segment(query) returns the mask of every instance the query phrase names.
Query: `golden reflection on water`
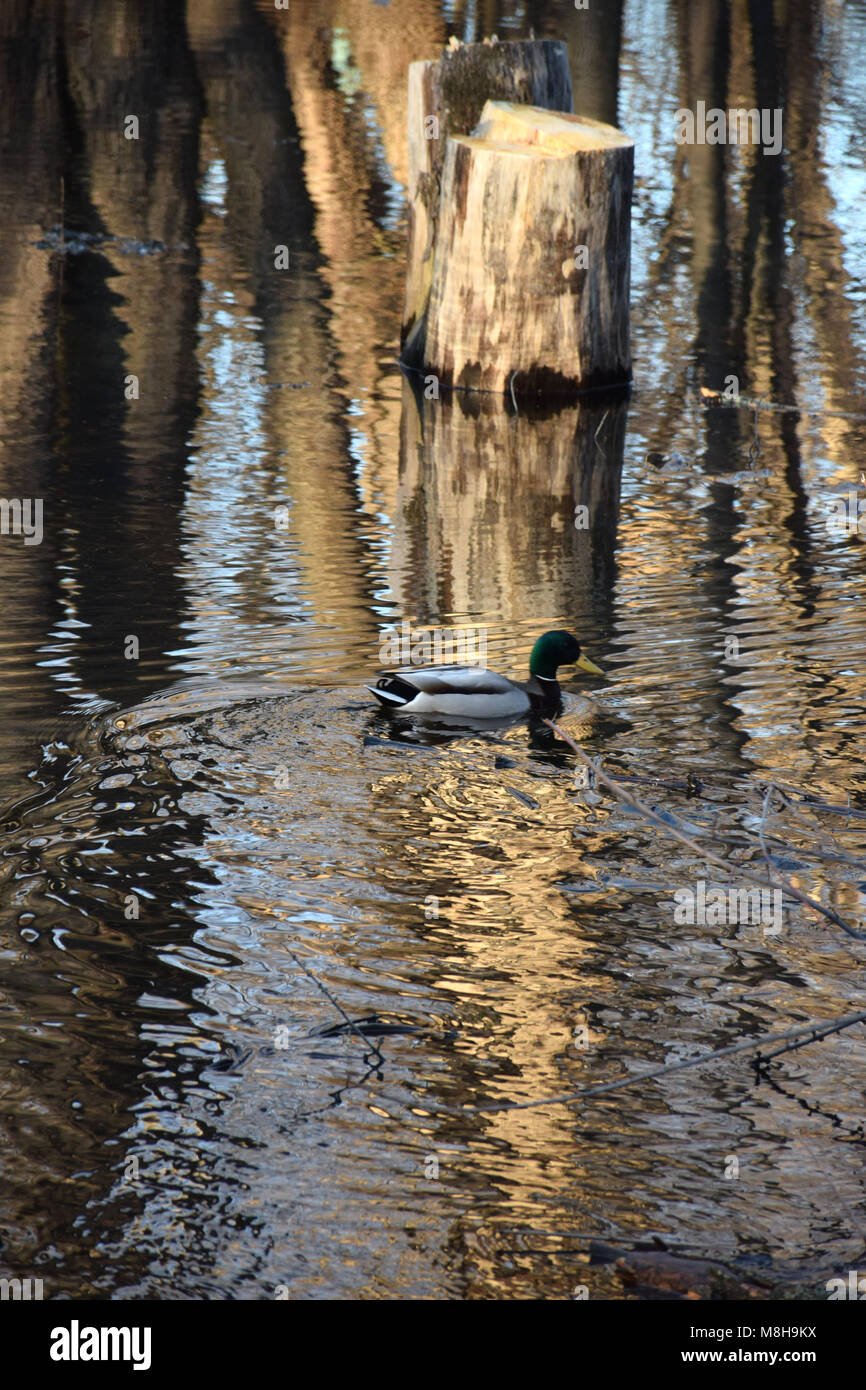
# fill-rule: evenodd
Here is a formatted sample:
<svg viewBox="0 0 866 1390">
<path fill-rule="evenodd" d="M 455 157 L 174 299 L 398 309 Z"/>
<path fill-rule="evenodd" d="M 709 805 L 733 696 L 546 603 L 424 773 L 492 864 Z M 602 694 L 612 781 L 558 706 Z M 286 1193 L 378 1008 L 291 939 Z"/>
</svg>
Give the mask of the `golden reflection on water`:
<svg viewBox="0 0 866 1390">
<path fill-rule="evenodd" d="M 760 1089 L 746 1068 L 684 1073 L 581 1109 L 470 1113 L 470 1105 L 543 1097 L 786 1024 L 847 1011 L 856 999 L 862 948 L 801 916 L 776 939 L 743 928 L 674 927 L 671 892 L 706 872 L 690 855 L 614 805 L 581 799 L 568 757 L 522 726 L 452 739 L 409 728 L 397 742 L 361 691 L 394 625 L 483 630 L 491 666 L 523 677 L 534 638 L 548 626 L 573 627 L 606 680 L 567 679 L 566 727 L 611 769 L 709 784 L 698 802 L 655 788 L 654 801 L 734 834 L 761 824 L 759 781 L 770 778 L 863 808 L 863 540 L 828 528 L 830 502 L 855 487 L 864 464 L 866 267 L 859 221 L 862 7 L 796 6 L 774 17 L 673 6 L 543 7 L 543 15 L 415 0 L 294 0 L 289 8 L 193 0 L 184 7 L 128 9 L 108 23 L 102 5 L 33 6 L 0 15 L 1 105 L 20 125 L 0 190 L 4 245 L 0 308 L 0 492 L 46 498 L 45 543 L 0 545 L 8 674 L 0 691 L 4 799 L 28 798 L 3 827 L 7 1116 L 6 1256 L 25 1272 L 47 1251 L 58 1292 L 265 1298 L 285 1278 L 299 1296 L 568 1296 L 577 1281 L 619 1298 L 617 1279 L 588 1269 L 582 1232 L 623 1240 L 657 1231 L 690 1248 L 832 1267 L 858 1248 L 862 1047 L 854 1034 L 825 1045 Z M 629 399 L 537 413 L 524 401 L 439 397 L 395 367 L 403 270 L 406 65 L 479 26 L 517 37 L 530 25 L 569 38 L 579 108 L 636 136 L 633 318 L 636 388 Z M 815 818 L 797 830 L 771 817 L 767 833 L 786 836 L 791 880 L 855 922 L 864 916 L 861 822 Z M 674 147 L 664 114 L 718 92 L 720 104 L 753 104 L 771 79 L 786 113 L 786 154 L 774 165 L 749 150 Z M 377 1067 L 318 984 L 352 1017 L 386 1020 Z M 149 112 L 138 147 L 118 135 L 117 106 Z M 705 396 L 732 375 L 761 410 Z M 723 1184 L 720 1160 L 741 1152 L 748 1181 Z M 62 201 L 66 250 L 35 244 L 58 224 Z M 40 75 L 36 91 L 16 55 L 20 38 Z M 828 833 L 853 861 L 816 857 Z M 141 1186 L 124 1184 L 125 1161 L 142 1157 Z M 130 631 L 142 641 L 137 664 L 122 655 Z M 68 710 L 112 710 L 90 727 Z M 68 248 L 82 230 L 104 241 Z"/>
</svg>

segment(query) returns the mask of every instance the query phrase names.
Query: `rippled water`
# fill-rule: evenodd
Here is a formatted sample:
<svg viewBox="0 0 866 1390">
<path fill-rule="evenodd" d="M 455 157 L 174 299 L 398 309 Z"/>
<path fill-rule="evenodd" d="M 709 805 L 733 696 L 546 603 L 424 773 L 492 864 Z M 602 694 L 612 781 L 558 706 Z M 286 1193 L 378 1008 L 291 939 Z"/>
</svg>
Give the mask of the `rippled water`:
<svg viewBox="0 0 866 1390">
<path fill-rule="evenodd" d="M 624 1250 L 651 1239 L 815 1297 L 866 1248 L 863 1172 L 866 1045 L 862 1026 L 779 1059 L 760 1083 L 746 1058 L 726 1060 L 565 1107 L 477 1110 L 550 1096 L 861 1007 L 865 944 L 792 906 L 781 930 L 675 922 L 674 891 L 716 877 L 694 854 L 606 794 L 588 797 L 575 782 L 575 755 L 542 727 L 442 729 L 379 717 L 364 690 L 392 624 L 483 629 L 490 666 L 520 676 L 539 631 L 572 627 L 606 679 L 567 682 L 562 728 L 643 797 L 755 870 L 759 828 L 778 869 L 849 922 L 866 928 L 863 539 L 828 527 L 831 500 L 856 488 L 866 454 L 863 257 L 858 216 L 861 4 L 827 22 L 813 65 L 759 77 L 787 84 L 791 188 L 737 152 L 727 164 L 679 166 L 657 123 L 681 98 L 655 57 L 660 42 L 711 52 L 665 5 L 624 5 L 617 111 L 589 109 L 637 136 L 633 395 L 536 416 L 491 400 L 423 401 L 395 365 L 402 279 L 402 94 L 406 63 L 463 30 L 446 5 L 394 3 L 367 17 L 334 3 L 317 26 L 293 3 L 285 32 L 264 8 L 188 17 L 156 51 L 152 102 L 171 113 L 154 156 L 168 186 L 143 185 L 107 141 L 110 84 L 97 32 L 65 38 L 78 123 L 64 161 L 68 224 L 142 242 L 140 255 L 112 240 L 70 255 L 35 245 L 56 222 L 55 146 L 63 116 L 48 103 L 7 165 L 0 207 L 11 248 L 0 307 L 3 495 L 45 497 L 44 543 L 2 538 L 3 611 L 0 1039 L 3 1272 L 43 1276 L 47 1297 L 444 1297 L 633 1296 L 610 1265 L 589 1264 L 592 1237 Z M 798 143 L 831 60 L 837 78 L 819 151 Z M 761 815 L 768 780 L 840 808 Z M 715 395 L 731 370 L 747 396 L 787 410 L 725 405 Z M 295 274 L 279 282 L 261 251 L 288 237 Z M 537 31 L 566 32 L 581 63 L 573 16 L 554 4 Z M 132 18 L 111 40 L 123 61 L 142 39 Z M 142 398 L 124 405 L 116 382 L 138 372 Z M 76 81 L 79 62 L 103 75 L 91 92 Z"/>
</svg>

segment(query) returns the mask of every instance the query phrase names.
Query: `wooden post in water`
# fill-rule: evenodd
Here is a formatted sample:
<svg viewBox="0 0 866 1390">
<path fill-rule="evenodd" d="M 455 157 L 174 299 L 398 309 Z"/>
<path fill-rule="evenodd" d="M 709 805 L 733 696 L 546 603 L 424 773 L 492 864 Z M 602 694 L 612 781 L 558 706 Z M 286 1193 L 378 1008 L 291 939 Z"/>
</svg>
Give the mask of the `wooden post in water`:
<svg viewBox="0 0 866 1390">
<path fill-rule="evenodd" d="M 630 209 L 633 181 L 633 142 L 615 128 L 574 115 L 554 113 L 534 107 L 488 101 L 474 135 L 449 138 L 441 184 L 441 200 L 425 338 L 424 368 L 450 386 L 527 395 L 572 395 L 587 387 L 624 385 L 631 377 L 629 306 L 630 264 Z"/>
<path fill-rule="evenodd" d="M 440 204 L 440 180 L 449 135 L 467 135 L 479 121 L 486 99 L 494 98 L 568 112 L 573 110 L 571 80 L 565 43 L 549 40 L 459 45 L 454 41 L 438 60 L 410 63 L 408 88 L 409 224 L 406 286 L 401 339 L 403 361 L 413 365 L 423 364 L 424 318 L 429 295 Z"/>
<path fill-rule="evenodd" d="M 630 210 L 633 182 L 633 142 L 616 128 L 572 114 L 571 89 L 564 45 L 550 41 L 466 45 L 447 50 L 438 61 L 409 66 L 409 245 L 402 339 L 404 363 L 436 376 L 442 385 L 523 395 L 572 395 L 591 386 L 624 386 L 631 378 L 629 310 L 630 254 Z"/>
</svg>

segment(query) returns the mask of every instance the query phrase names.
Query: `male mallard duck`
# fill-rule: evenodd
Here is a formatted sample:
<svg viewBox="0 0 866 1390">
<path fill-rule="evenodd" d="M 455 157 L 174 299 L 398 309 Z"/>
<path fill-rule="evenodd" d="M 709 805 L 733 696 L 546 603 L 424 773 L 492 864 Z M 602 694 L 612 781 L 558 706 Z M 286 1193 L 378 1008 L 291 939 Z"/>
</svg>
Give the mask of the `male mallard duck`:
<svg viewBox="0 0 866 1390">
<path fill-rule="evenodd" d="M 484 668 L 450 665 L 405 669 L 382 674 L 375 687 L 367 687 L 383 706 L 394 711 L 478 718 L 497 718 L 523 714 L 531 709 L 540 713 L 553 713 L 560 707 L 561 695 L 556 676 L 559 665 L 575 664 L 588 673 L 600 676 L 605 674 L 582 653 L 577 639 L 566 630 L 553 630 L 545 633 L 536 642 L 530 655 L 530 680 L 521 684 Z"/>
</svg>

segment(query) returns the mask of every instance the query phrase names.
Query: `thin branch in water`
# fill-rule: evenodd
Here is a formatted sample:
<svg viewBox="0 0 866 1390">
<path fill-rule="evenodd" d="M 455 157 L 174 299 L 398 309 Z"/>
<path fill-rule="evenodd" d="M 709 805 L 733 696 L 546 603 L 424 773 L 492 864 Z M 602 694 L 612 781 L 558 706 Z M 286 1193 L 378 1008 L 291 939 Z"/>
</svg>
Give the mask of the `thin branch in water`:
<svg viewBox="0 0 866 1390">
<path fill-rule="evenodd" d="M 727 407 L 760 409 L 780 413 L 796 413 L 807 418 L 819 418 L 823 416 L 835 418 L 866 419 L 866 413 L 810 408 L 792 404 L 769 402 L 763 397 L 757 399 L 742 395 L 730 396 L 719 390 L 701 385 L 700 396 L 706 400 L 714 400 Z"/>
<path fill-rule="evenodd" d="M 573 750 L 586 766 L 594 768 L 598 779 L 619 799 L 691 850 L 701 859 L 720 866 L 730 877 L 732 864 L 699 843 L 620 785 L 595 765 L 582 749 L 553 721 L 544 719 L 544 723 L 550 728 Z M 834 910 L 819 903 L 768 866 L 767 879 L 737 864 L 737 871 L 742 877 L 763 886 L 770 885 L 795 898 L 814 912 L 831 921 L 853 939 L 866 941 L 866 932 L 853 928 Z"/>
<path fill-rule="evenodd" d="M 611 1082 L 597 1084 L 541 1100 L 464 1107 L 463 1113 L 493 1112 L 530 1109 L 555 1104 L 566 1104 L 609 1093 L 742 1053 L 757 1050 L 759 1064 L 782 1053 L 823 1039 L 866 1020 L 866 1010 L 822 1024 L 813 1022 L 784 1032 L 738 1043 L 675 1063 L 623 1077 Z M 779 1047 L 767 1055 L 763 1050 L 768 1046 L 795 1039 L 802 1039 L 790 1047 Z"/>
<path fill-rule="evenodd" d="M 379 1059 L 379 1063 L 384 1065 L 384 1059 L 377 1044 L 364 1033 L 345 1011 L 340 1003 L 327 988 L 301 960 L 289 946 L 285 948 L 298 967 L 316 986 L 325 997 L 340 1014 L 351 1030 L 362 1042 L 367 1050 L 371 1050 Z"/>
<path fill-rule="evenodd" d="M 598 440 L 599 435 L 604 425 L 609 413 L 609 407 L 606 408 L 601 420 L 594 434 L 594 443 L 604 459 L 608 458 L 602 446 Z"/>
<path fill-rule="evenodd" d="M 762 854 L 767 867 L 768 875 L 772 875 L 774 871 L 766 846 L 764 833 L 766 821 L 770 808 L 775 787 L 768 785 L 763 801 L 761 818 L 758 829 L 758 836 Z"/>
<path fill-rule="evenodd" d="M 785 809 L 789 810 L 793 816 L 808 832 L 812 841 L 817 840 L 824 848 L 823 853 L 810 846 L 810 853 L 826 860 L 837 860 L 862 867 L 862 857 L 858 858 L 841 849 L 832 838 L 825 835 L 811 823 L 800 808 L 805 805 L 812 809 L 812 802 L 796 802 L 778 785 L 771 783 L 772 789 L 780 798 Z M 848 808 L 838 808 L 843 810 Z"/>
</svg>

